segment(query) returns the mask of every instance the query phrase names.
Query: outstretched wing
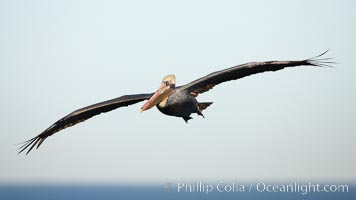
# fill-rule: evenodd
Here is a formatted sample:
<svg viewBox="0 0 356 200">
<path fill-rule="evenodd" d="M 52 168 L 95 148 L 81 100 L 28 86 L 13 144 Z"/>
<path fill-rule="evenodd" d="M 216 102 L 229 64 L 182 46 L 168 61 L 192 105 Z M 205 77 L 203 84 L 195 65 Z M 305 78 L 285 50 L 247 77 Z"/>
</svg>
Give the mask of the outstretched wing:
<svg viewBox="0 0 356 200">
<path fill-rule="evenodd" d="M 127 95 L 95 104 L 74 111 L 56 122 L 40 134 L 33 138 L 25 142 L 20 148 L 19 154 L 29 147 L 27 154 L 37 145 L 37 149 L 46 138 L 63 129 L 67 128 L 76 124 L 84 121 L 96 115 L 106 112 L 108 112 L 120 107 L 127 106 L 137 103 L 141 101 L 149 99 L 153 94 L 153 93 L 149 94 L 143 94 Z"/>
<path fill-rule="evenodd" d="M 329 64 L 335 63 L 327 61 L 332 58 L 326 58 L 320 59 L 319 57 L 323 55 L 329 51 L 325 51 L 325 52 L 313 58 L 297 61 L 277 61 L 257 62 L 253 62 L 240 65 L 236 66 L 230 68 L 215 72 L 180 87 L 179 90 L 185 90 L 193 96 L 195 97 L 199 94 L 203 93 L 211 89 L 215 86 L 223 82 L 239 79 L 247 76 L 259 73 L 270 71 L 275 71 L 283 69 L 287 67 L 292 67 L 304 65 L 317 66 L 321 67 L 326 66 L 330 67 Z"/>
</svg>

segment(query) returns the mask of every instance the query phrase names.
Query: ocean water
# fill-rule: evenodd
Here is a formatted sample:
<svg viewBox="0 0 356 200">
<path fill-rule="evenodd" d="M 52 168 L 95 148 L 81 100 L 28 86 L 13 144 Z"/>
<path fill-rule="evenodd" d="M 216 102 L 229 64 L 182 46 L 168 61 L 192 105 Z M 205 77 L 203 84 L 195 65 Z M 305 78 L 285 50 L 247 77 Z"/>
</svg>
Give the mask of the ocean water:
<svg viewBox="0 0 356 200">
<path fill-rule="evenodd" d="M 80 200 L 97 200 L 136 199 L 156 199 L 173 200 L 184 199 L 188 200 L 193 199 L 202 199 L 206 200 L 215 199 L 223 200 L 238 199 L 269 199 L 277 200 L 294 199 L 298 200 L 309 199 L 318 199 L 322 200 L 335 199 L 343 199 L 356 200 L 356 185 L 349 185 L 348 192 L 317 192 L 305 194 L 294 192 L 260 192 L 256 191 L 246 192 L 223 192 L 215 191 L 208 193 L 200 191 L 191 192 L 187 191 L 167 190 L 166 186 L 159 186 L 155 185 L 149 186 L 135 186 L 113 185 L 48 185 L 44 184 L 30 185 L 10 185 L 2 184 L 0 187 L 0 200 L 67 200 L 71 199 Z"/>
</svg>

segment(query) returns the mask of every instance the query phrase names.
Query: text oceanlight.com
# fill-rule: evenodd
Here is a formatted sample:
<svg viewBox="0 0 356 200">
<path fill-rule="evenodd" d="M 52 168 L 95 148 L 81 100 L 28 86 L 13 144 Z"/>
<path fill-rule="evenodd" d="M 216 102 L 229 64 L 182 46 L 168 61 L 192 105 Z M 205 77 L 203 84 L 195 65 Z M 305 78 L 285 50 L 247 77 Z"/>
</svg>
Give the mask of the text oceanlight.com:
<svg viewBox="0 0 356 200">
<path fill-rule="evenodd" d="M 165 187 L 167 191 L 172 191 L 190 193 L 204 193 L 208 194 L 214 192 L 226 193 L 233 192 L 250 192 L 283 193 L 289 192 L 292 193 L 299 193 L 303 195 L 310 193 L 327 192 L 327 193 L 344 192 L 348 192 L 350 187 L 346 184 L 323 184 L 308 182 L 300 182 L 296 181 L 291 183 L 285 184 L 281 184 L 269 183 L 261 181 L 255 183 L 247 184 L 240 184 L 234 181 L 228 182 L 221 181 L 214 184 L 209 183 L 205 183 L 201 181 L 197 181 L 195 182 L 187 182 L 167 183 Z"/>
</svg>

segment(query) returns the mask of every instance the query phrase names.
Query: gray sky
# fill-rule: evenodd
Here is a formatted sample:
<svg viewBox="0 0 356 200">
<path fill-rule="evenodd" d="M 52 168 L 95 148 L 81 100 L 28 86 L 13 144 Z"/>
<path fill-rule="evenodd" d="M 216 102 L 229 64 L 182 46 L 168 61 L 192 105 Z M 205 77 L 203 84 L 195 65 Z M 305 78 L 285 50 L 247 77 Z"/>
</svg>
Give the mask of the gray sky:
<svg viewBox="0 0 356 200">
<path fill-rule="evenodd" d="M 0 5 L 0 113 L 0 157 L 1 163 L 0 182 L 44 181 L 83 182 L 89 181 L 120 182 L 148 182 L 182 180 L 285 180 L 327 180 L 356 181 L 355 140 L 356 123 L 355 44 L 355 1 L 338 0 L 326 1 L 177 1 L 24 1 L 1 0 Z M 199 96 L 198 100 L 216 102 L 204 112 L 206 119 L 196 116 L 187 125 L 182 119 L 165 116 L 155 108 L 140 114 L 141 103 L 98 116 L 59 133 L 47 139 L 40 149 L 33 151 L 29 156 L 17 155 L 17 143 L 31 138 L 41 132 L 57 120 L 74 110 L 94 103 L 127 94 L 152 92 L 158 87 L 162 78 L 167 74 L 176 74 L 178 86 L 217 70 L 253 61 L 306 59 L 317 55 L 328 49 L 332 50 L 325 56 L 335 58 L 336 68 L 304 67 L 257 75 L 219 85 L 212 90 Z"/>
</svg>

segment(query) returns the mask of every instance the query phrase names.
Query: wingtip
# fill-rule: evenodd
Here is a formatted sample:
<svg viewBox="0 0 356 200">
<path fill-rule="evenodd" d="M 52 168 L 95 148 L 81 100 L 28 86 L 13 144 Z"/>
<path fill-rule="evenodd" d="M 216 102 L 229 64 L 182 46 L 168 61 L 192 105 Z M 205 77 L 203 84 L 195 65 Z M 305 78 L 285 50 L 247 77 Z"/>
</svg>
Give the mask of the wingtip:
<svg viewBox="0 0 356 200">
<path fill-rule="evenodd" d="M 314 57 L 309 59 L 305 60 L 309 65 L 320 67 L 324 67 L 335 68 L 335 67 L 331 65 L 334 64 L 338 64 L 338 63 L 331 61 L 330 60 L 334 59 L 330 57 L 324 58 L 319 58 L 324 55 L 328 52 L 329 52 L 330 49 L 327 49 L 327 50 L 317 56 Z"/>
<path fill-rule="evenodd" d="M 18 148 L 19 152 L 18 151 L 17 155 L 22 153 L 23 152 L 27 149 L 28 149 L 26 153 L 27 156 L 31 150 L 37 145 L 37 148 L 36 149 L 41 145 L 45 138 L 41 138 L 37 136 L 38 137 L 31 138 L 31 139 L 24 142 L 18 144 L 24 144 Z"/>
</svg>

